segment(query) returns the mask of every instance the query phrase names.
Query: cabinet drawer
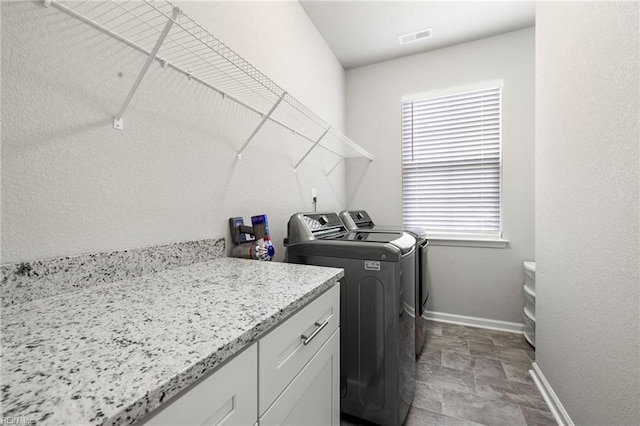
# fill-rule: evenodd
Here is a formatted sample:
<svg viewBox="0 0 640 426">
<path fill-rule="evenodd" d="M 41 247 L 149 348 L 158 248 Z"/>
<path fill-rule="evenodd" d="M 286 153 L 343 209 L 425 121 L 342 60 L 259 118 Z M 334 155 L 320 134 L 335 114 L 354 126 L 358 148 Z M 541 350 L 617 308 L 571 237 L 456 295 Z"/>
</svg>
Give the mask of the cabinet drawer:
<svg viewBox="0 0 640 426">
<path fill-rule="evenodd" d="M 288 426 L 313 425 L 340 426 L 340 398 L 339 394 L 340 352 L 340 337 L 338 329 L 297 376 L 294 379 L 259 420 L 260 426 Z"/>
<path fill-rule="evenodd" d="M 253 344 L 225 365 L 177 396 L 174 400 L 150 415 L 143 424 L 148 425 L 249 425 L 255 424 L 257 409 L 257 344 Z"/>
<path fill-rule="evenodd" d="M 340 309 L 340 289 L 338 284 L 323 294 L 261 339 L 259 343 L 259 355 L 258 359 L 259 385 L 259 415 L 262 415 L 322 346 L 339 326 Z"/>
</svg>

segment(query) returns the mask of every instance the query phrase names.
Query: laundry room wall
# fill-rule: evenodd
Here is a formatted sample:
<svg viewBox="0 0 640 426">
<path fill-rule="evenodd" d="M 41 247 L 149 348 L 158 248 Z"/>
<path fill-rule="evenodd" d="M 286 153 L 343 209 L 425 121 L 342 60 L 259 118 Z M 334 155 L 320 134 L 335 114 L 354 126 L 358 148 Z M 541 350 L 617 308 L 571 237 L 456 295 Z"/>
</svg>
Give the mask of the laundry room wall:
<svg viewBox="0 0 640 426">
<path fill-rule="evenodd" d="M 537 4 L 536 21 L 539 29 L 536 43 L 536 363 L 573 423 L 577 425 L 640 425 L 640 167 L 640 5 L 636 2 L 544 2 Z"/>
<path fill-rule="evenodd" d="M 346 204 L 344 168 L 343 164 L 326 178 L 325 174 L 340 158 L 319 148 L 293 173 L 293 166 L 312 144 L 268 123 L 237 161 L 236 154 L 260 118 L 182 74 L 153 63 L 124 116 L 124 131 L 114 130 L 111 123 L 146 59 L 142 54 L 53 7 L 44 7 L 42 1 L 2 2 L 2 186 L 2 263 L 88 252 L 106 251 L 228 235 L 228 217 L 268 214 L 278 259 L 282 259 L 287 220 L 293 212 L 311 210 L 311 188 L 317 188 L 319 209 L 340 211 Z M 344 130 L 344 70 L 297 2 L 175 2 L 185 12 L 334 127 Z"/>
<path fill-rule="evenodd" d="M 401 106 L 401 97 L 408 95 L 496 80 L 503 80 L 503 138 L 502 142 L 503 172 L 502 204 L 503 214 L 503 236 L 510 241 L 507 249 L 429 246 L 428 265 L 431 288 L 428 310 L 456 320 L 469 321 L 461 316 L 492 320 L 494 326 L 517 328 L 520 323 L 523 304 L 523 261 L 534 258 L 534 29 L 530 28 L 459 45 L 354 69 L 347 71 L 347 133 L 376 157 L 371 164 L 356 162 L 347 172 L 347 196 L 349 208 L 367 210 L 377 224 L 402 224 Z"/>
</svg>

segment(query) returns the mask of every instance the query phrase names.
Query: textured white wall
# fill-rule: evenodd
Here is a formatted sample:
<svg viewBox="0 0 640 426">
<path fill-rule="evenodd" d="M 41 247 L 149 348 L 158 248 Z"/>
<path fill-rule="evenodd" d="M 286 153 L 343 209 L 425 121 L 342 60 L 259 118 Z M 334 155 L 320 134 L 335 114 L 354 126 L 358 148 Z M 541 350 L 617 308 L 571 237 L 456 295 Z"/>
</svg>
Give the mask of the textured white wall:
<svg viewBox="0 0 640 426">
<path fill-rule="evenodd" d="M 586 3 L 544 2 L 537 4 L 536 71 L 536 317 L 536 361 L 575 424 L 582 425 L 638 425 L 640 421 L 640 131 L 639 7 L 637 2 L 608 2 Z"/>
<path fill-rule="evenodd" d="M 268 213 L 272 235 L 281 259 L 284 253 L 281 243 L 286 234 L 286 222 L 293 212 L 311 209 L 311 188 L 317 188 L 320 209 L 339 210 L 345 207 L 344 167 L 339 167 L 327 178 L 325 173 L 339 158 L 319 149 L 293 173 L 293 167 L 311 144 L 268 124 L 247 149 L 239 162 L 234 156 L 259 119 L 185 76 L 153 64 L 125 114 L 125 131 L 114 130 L 110 121 L 122 103 L 145 59 L 141 54 L 56 9 L 43 7 L 41 2 L 2 2 L 2 263 L 85 252 L 111 250 L 227 235 L 227 217 Z M 344 70 L 297 2 L 178 2 L 179 7 L 335 127 L 344 127 Z"/>
<path fill-rule="evenodd" d="M 511 241 L 508 249 L 452 247 L 430 247 L 428 264 L 432 287 L 428 310 L 439 312 L 520 323 L 523 303 L 523 260 L 533 260 L 534 252 L 534 29 L 531 28 L 481 40 L 347 71 L 347 132 L 376 157 L 372 164 L 356 163 L 347 172 L 348 204 L 350 208 L 366 209 L 378 224 L 402 224 L 401 127 L 400 99 L 406 95 L 502 79 L 504 83 L 503 100 L 503 219 L 504 237 Z"/>
</svg>

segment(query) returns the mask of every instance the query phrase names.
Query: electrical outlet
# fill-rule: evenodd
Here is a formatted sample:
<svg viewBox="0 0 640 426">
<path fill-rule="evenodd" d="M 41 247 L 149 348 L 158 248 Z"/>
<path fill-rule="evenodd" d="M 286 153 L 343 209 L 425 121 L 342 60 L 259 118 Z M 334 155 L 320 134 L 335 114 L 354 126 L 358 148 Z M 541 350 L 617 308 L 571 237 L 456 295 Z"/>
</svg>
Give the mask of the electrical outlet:
<svg viewBox="0 0 640 426">
<path fill-rule="evenodd" d="M 317 193 L 315 188 L 312 188 L 312 201 L 314 212 L 317 211 Z"/>
</svg>

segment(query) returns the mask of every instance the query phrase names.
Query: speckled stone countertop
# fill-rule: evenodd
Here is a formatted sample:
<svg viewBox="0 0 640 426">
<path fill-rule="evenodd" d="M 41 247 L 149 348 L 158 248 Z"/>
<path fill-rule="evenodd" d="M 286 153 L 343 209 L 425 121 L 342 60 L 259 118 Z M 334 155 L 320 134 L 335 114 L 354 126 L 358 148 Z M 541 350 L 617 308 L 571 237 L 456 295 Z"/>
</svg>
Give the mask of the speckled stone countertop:
<svg viewBox="0 0 640 426">
<path fill-rule="evenodd" d="M 107 252 L 92 253 L 0 265 L 0 285 L 2 306 L 19 304 L 42 298 L 103 284 L 119 281 L 168 269 L 222 257 L 225 250 L 225 239 L 219 238 L 179 242 L 154 246 Z"/>
<path fill-rule="evenodd" d="M 2 314 L 2 417 L 22 418 L 22 423 L 86 425 L 133 423 L 261 336 L 297 310 L 337 283 L 343 273 L 340 269 L 226 258 L 202 262 L 4 307 Z"/>
</svg>

